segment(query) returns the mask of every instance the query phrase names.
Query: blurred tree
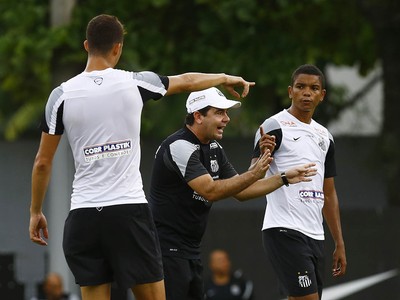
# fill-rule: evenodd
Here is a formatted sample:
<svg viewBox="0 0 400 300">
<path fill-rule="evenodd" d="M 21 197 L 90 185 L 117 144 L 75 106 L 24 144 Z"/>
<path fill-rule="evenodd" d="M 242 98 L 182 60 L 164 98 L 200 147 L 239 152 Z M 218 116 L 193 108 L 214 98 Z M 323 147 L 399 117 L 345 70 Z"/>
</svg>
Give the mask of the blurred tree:
<svg viewBox="0 0 400 300">
<path fill-rule="evenodd" d="M 40 0 L 32 0 L 12 1 L 0 0 L 0 26 L 3 30 L 0 36 L 0 77 L 0 133 L 6 140 L 13 140 L 23 135 L 30 135 L 38 126 L 43 110 L 43 106 L 54 82 L 54 78 L 66 78 L 66 72 L 52 72 L 58 50 L 67 44 L 69 40 L 68 28 L 64 26 L 68 22 L 75 0 L 52 0 L 48 3 Z M 63 61 L 63 70 L 68 65 L 67 61 Z"/>
<path fill-rule="evenodd" d="M 41 0 L 24 0 L 17 3 L 6 2 L 2 3 L 9 16 L 1 25 L 6 29 L 6 35 L 0 39 L 0 59 L 6 60 L 0 78 L 3 84 L 1 99 L 13 98 L 14 108 L 1 106 L 0 127 L 7 139 L 12 139 L 37 122 L 51 86 L 67 78 L 65 74 L 58 79 L 51 81 L 50 68 L 79 72 L 84 66 L 86 54 L 82 49 L 86 23 L 93 16 L 100 13 L 116 14 L 125 24 L 128 32 L 120 67 L 137 70 L 150 69 L 165 75 L 189 71 L 237 73 L 257 83 L 241 110 L 232 112 L 232 121 L 227 135 L 253 136 L 254 130 L 264 118 L 288 105 L 286 91 L 292 69 L 302 63 L 314 63 L 323 68 L 328 64 L 356 65 L 363 75 L 373 67 L 377 56 L 373 47 L 368 51 L 364 51 L 365 45 L 373 45 L 373 31 L 358 12 L 354 2 L 342 0 L 329 1 L 317 0 L 286 1 L 282 0 L 221 0 L 217 2 L 210 0 L 173 1 L 169 0 L 136 0 L 134 7 L 127 1 L 102 0 L 101 8 L 96 0 L 78 0 L 69 26 L 48 27 L 49 14 L 47 6 Z M 147 105 L 143 111 L 142 135 L 164 136 L 182 124 L 185 111 L 183 101 L 185 94 L 154 104 Z M 333 89 L 330 93 L 332 100 L 322 107 L 320 117 L 324 122 L 338 114 L 343 103 L 340 89 Z M 18 28 L 24 37 L 17 44 L 23 44 L 23 40 L 31 43 L 31 48 L 24 48 L 23 55 L 13 55 L 13 33 Z M 22 88 L 27 79 L 36 85 L 35 89 Z M 34 76 L 30 76 L 36 65 L 42 69 Z M 32 62 L 30 56 L 38 56 L 37 60 Z M 43 81 L 39 85 L 31 77 Z M 162 128 L 155 120 L 163 120 Z M 22 18 L 29 11 L 30 19 Z M 52 0 L 70 3 L 74 1 Z M 45 44 L 45 49 L 40 48 L 40 44 Z M 6 86 L 11 81 L 14 85 Z M 347 7 L 340 10 L 336 7 Z"/>
<path fill-rule="evenodd" d="M 37 119 L 43 108 L 43 104 L 51 87 L 50 82 L 51 78 L 50 63 L 54 48 L 57 44 L 61 44 L 66 36 L 66 29 L 54 30 L 49 27 L 47 5 L 40 4 L 39 0 L 10 1 L 0 0 L 0 27 L 2 31 L 0 39 L 0 131 L 6 139 L 13 140 L 29 129 L 37 127 Z"/>
</svg>

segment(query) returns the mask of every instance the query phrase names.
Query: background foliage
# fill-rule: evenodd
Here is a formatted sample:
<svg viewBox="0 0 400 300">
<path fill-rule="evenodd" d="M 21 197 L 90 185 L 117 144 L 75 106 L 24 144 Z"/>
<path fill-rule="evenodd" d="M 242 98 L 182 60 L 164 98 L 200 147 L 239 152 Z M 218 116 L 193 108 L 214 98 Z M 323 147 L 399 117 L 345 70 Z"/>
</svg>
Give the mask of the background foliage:
<svg viewBox="0 0 400 300">
<path fill-rule="evenodd" d="M 266 116 L 276 112 L 289 104 L 286 93 L 292 70 L 302 63 L 315 63 L 323 70 L 327 64 L 354 65 L 364 74 L 373 67 L 377 56 L 374 48 L 364 51 L 365 45 L 374 45 L 372 28 L 358 12 L 355 2 L 340 0 L 331 1 L 315 0 L 292 1 L 276 0 L 262 1 L 258 0 L 192 0 L 182 1 L 158 0 L 113 1 L 83 0 L 76 3 L 71 22 L 67 27 L 53 29 L 49 25 L 49 4 L 39 0 L 26 0 L 15 2 L 1 0 L 1 15 L 0 26 L 5 31 L 0 37 L 0 62 L 2 66 L 0 73 L 0 130 L 5 138 L 12 140 L 35 129 L 40 120 L 44 104 L 51 89 L 58 83 L 52 82 L 52 67 L 72 69 L 71 73 L 82 72 L 86 59 L 86 54 L 82 47 L 87 21 L 95 15 L 105 13 L 117 15 L 125 25 L 127 30 L 122 59 L 118 67 L 133 70 L 151 70 L 164 75 L 171 75 L 189 71 L 208 72 L 223 72 L 242 76 L 257 83 L 241 109 L 231 112 L 232 121 L 226 135 L 253 135 L 255 129 Z M 184 101 L 187 95 L 179 95 L 158 103 L 147 105 L 144 110 L 141 135 L 165 136 L 182 124 L 185 112 Z M 326 121 L 335 116 L 344 102 L 344 93 L 340 87 L 330 87 L 328 104 L 320 107 L 320 118 Z M 336 8 L 343 5 L 347 8 L 340 10 Z"/>
</svg>

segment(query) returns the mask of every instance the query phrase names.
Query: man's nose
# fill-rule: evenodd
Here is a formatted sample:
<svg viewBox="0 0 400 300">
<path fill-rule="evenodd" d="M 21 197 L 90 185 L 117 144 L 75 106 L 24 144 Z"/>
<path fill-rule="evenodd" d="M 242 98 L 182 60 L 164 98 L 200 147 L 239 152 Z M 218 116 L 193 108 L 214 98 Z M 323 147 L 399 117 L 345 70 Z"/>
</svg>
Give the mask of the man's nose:
<svg viewBox="0 0 400 300">
<path fill-rule="evenodd" d="M 224 115 L 224 120 L 225 122 L 229 122 L 230 121 L 230 117 L 228 115 L 226 111 Z"/>
</svg>

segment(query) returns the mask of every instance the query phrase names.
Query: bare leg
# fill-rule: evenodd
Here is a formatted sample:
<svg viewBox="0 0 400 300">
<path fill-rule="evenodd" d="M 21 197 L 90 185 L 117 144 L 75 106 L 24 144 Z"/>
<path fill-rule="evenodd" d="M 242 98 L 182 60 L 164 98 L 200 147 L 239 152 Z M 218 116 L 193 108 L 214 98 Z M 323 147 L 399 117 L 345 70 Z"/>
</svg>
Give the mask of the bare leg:
<svg viewBox="0 0 400 300">
<path fill-rule="evenodd" d="M 81 290 L 82 300 L 110 300 L 111 294 L 111 283 L 107 283 L 105 284 L 93 286 L 81 286 Z"/>
<path fill-rule="evenodd" d="M 166 298 L 165 293 L 164 280 L 162 280 L 157 282 L 145 284 L 141 284 L 134 286 L 136 287 L 131 288 L 132 291 L 135 296 L 136 300 L 165 300 Z"/>
<path fill-rule="evenodd" d="M 294 297 L 290 296 L 289 295 L 288 300 L 319 300 L 319 296 L 318 293 L 313 293 L 315 294 L 311 294 L 306 296 L 298 297 Z"/>
</svg>

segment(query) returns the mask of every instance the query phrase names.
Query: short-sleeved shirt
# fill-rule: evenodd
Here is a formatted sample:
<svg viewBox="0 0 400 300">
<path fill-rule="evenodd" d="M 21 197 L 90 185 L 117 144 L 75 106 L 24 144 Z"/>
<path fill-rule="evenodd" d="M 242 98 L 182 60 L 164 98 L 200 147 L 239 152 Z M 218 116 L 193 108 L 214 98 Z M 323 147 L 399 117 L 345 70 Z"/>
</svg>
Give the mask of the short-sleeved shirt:
<svg viewBox="0 0 400 300">
<path fill-rule="evenodd" d="M 208 173 L 214 180 L 230 178 L 238 174 L 230 163 L 221 145 L 214 140 L 207 144 L 202 144 L 192 132 L 185 126 L 164 140 L 157 150 L 153 168 L 149 197 L 149 204 L 152 210 L 159 237 L 162 252 L 164 256 L 176 256 L 191 259 L 200 259 L 200 243 L 206 228 L 211 203 L 206 199 L 191 189 L 187 182 Z"/>
<path fill-rule="evenodd" d="M 152 72 L 131 72 L 109 68 L 102 71 L 84 72 L 63 83 L 53 90 L 46 105 L 44 119 L 42 123 L 42 130 L 48 134 L 55 135 L 66 133 L 72 150 L 75 164 L 75 172 L 71 202 L 71 209 L 90 207 L 99 207 L 124 204 L 147 203 L 142 186 L 142 178 L 139 170 L 140 162 L 140 129 L 142 108 L 145 102 L 150 99 L 159 99 L 166 93 L 169 83 L 168 77 L 158 75 Z"/>
<path fill-rule="evenodd" d="M 263 229 L 278 227 L 283 227 L 299 231 L 312 238 L 323 241 L 324 235 L 322 210 L 324 203 L 324 194 L 323 190 L 324 178 L 336 177 L 336 166 L 334 156 L 334 139 L 327 129 L 313 120 L 308 124 L 302 122 L 285 110 L 284 110 L 264 121 L 262 125 L 265 133 L 276 136 L 276 145 L 273 155 L 273 160 L 266 176 L 279 173 L 300 164 L 316 162 L 317 175 L 313 176 L 311 182 L 303 182 L 282 187 L 267 195 L 267 205 L 263 225 Z M 260 134 L 258 130 L 255 136 L 253 159 L 261 154 L 258 142 L 260 138 Z"/>
</svg>

